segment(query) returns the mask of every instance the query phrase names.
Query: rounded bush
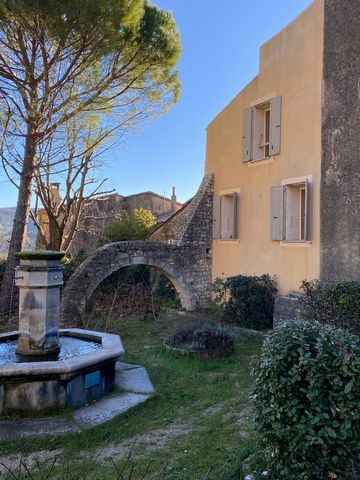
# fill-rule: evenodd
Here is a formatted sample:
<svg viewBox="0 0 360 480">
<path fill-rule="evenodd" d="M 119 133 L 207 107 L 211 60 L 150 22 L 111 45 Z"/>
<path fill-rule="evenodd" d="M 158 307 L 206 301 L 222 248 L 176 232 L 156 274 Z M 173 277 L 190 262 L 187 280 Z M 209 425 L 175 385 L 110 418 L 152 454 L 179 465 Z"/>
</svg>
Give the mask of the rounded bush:
<svg viewBox="0 0 360 480">
<path fill-rule="evenodd" d="M 327 284 L 316 280 L 310 281 L 306 280 L 302 282 L 301 288 L 304 293 L 303 301 L 309 310 L 313 318 L 321 323 L 327 323 L 348 330 L 352 333 L 360 336 L 360 282 L 352 281 Z"/>
<path fill-rule="evenodd" d="M 217 278 L 212 286 L 215 296 L 215 303 L 219 306 L 221 315 L 225 319 L 236 322 L 240 326 L 257 330 L 268 329 L 272 327 L 273 321 L 274 301 L 277 290 L 277 283 L 276 278 L 266 274 L 259 276 L 247 276 L 241 275 L 225 278 Z"/>
<path fill-rule="evenodd" d="M 317 323 L 289 321 L 276 328 L 265 340 L 260 358 L 254 369 L 255 380 L 253 390 L 253 397 L 255 409 L 255 425 L 262 439 L 264 447 L 268 449 L 271 478 L 275 480 L 323 480 L 331 478 L 348 479 L 345 473 L 350 461 L 360 453 L 360 342 L 358 338 L 344 331 Z"/>
<path fill-rule="evenodd" d="M 223 325 L 211 320 L 197 321 L 178 327 L 176 331 L 167 339 L 166 344 L 171 349 L 180 353 L 193 352 L 203 353 L 203 356 L 215 356 L 228 353 L 232 353 L 234 349 L 234 342 L 235 336 L 233 328 Z"/>
</svg>

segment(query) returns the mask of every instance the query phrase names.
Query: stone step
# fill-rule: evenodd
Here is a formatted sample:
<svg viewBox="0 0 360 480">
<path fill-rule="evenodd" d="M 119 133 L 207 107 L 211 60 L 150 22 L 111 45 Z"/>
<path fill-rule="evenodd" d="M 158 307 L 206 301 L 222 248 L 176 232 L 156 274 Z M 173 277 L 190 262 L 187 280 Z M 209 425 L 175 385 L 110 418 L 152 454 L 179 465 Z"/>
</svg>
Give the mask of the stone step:
<svg viewBox="0 0 360 480">
<path fill-rule="evenodd" d="M 81 408 L 77 410 L 73 413 L 73 417 L 76 423 L 81 427 L 90 427 L 102 424 L 103 423 L 112 419 L 118 415 L 123 413 L 148 399 L 149 395 L 134 393 L 122 393 L 120 394 L 113 394 L 99 400 L 95 403 Z"/>
<path fill-rule="evenodd" d="M 154 389 L 149 377 L 148 373 L 144 367 L 117 362 L 116 367 L 116 373 L 115 380 L 117 387 L 124 391 L 129 392 L 145 394 L 150 394 L 154 393 Z"/>
<path fill-rule="evenodd" d="M 79 428 L 63 419 L 55 418 L 37 418 L 32 419 L 28 419 L 8 420 L 0 421 L 0 441 L 18 437 L 21 438 L 43 435 L 64 434 L 74 433 L 79 431 Z"/>
</svg>

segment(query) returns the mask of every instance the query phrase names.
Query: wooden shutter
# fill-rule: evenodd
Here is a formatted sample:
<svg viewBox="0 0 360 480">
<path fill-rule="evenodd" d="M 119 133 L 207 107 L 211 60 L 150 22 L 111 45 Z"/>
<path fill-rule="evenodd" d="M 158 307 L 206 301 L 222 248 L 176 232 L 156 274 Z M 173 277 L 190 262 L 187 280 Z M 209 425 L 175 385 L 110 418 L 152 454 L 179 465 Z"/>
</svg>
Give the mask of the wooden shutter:
<svg viewBox="0 0 360 480">
<path fill-rule="evenodd" d="M 236 191 L 233 194 L 233 231 L 232 238 L 234 239 L 238 239 L 239 237 L 239 221 L 238 217 L 239 207 L 239 195 Z"/>
<path fill-rule="evenodd" d="M 309 230 L 309 216 L 310 206 L 309 208 L 310 200 L 310 192 L 309 183 L 307 179 L 305 181 L 305 210 L 304 215 L 305 213 L 304 224 L 304 240 L 307 241 L 310 239 Z"/>
<path fill-rule="evenodd" d="M 284 240 L 284 196 L 285 186 L 272 186 L 271 189 L 271 193 L 270 206 L 271 210 L 270 215 L 270 240 Z"/>
<path fill-rule="evenodd" d="M 221 197 L 219 196 L 214 196 L 213 199 L 213 239 L 217 239 L 221 238 L 220 231 L 221 233 L 221 224 L 220 220 L 221 214 Z"/>
<path fill-rule="evenodd" d="M 242 162 L 249 162 L 252 158 L 251 146 L 252 138 L 252 109 L 251 108 L 244 110 L 243 117 L 243 133 L 242 142 L 243 140 L 242 149 Z"/>
<path fill-rule="evenodd" d="M 281 139 L 281 108 L 282 100 L 281 96 L 271 98 L 270 103 L 270 156 L 280 154 L 281 147 L 280 143 Z"/>
</svg>

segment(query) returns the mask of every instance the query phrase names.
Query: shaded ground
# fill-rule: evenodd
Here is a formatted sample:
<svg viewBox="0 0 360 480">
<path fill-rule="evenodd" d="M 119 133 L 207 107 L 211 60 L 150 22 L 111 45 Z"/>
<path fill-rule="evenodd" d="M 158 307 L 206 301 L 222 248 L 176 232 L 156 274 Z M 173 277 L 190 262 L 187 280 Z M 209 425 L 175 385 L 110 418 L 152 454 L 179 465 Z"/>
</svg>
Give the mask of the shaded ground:
<svg viewBox="0 0 360 480">
<path fill-rule="evenodd" d="M 22 459 L 32 471 L 35 478 L 39 478 L 37 465 L 46 460 L 50 468 L 53 459 L 58 458 L 57 465 L 48 478 L 104 478 L 109 479 L 120 477 L 114 468 L 122 469 L 130 453 L 131 459 L 125 468 L 135 467 L 131 479 L 138 480 L 150 461 L 149 473 L 145 478 L 154 479 L 165 478 L 171 480 L 203 480 L 210 468 L 209 480 L 229 480 L 242 478 L 236 472 L 240 464 L 255 448 L 251 423 L 251 410 L 249 391 L 251 382 L 249 365 L 253 356 L 257 354 L 262 341 L 262 334 L 238 330 L 235 355 L 220 359 L 204 360 L 192 358 L 175 358 L 164 351 L 163 340 L 173 330 L 175 323 L 193 320 L 191 315 L 171 311 L 155 320 L 140 321 L 135 319 L 99 319 L 87 327 L 102 329 L 106 320 L 108 331 L 120 333 L 127 353 L 123 361 L 144 365 L 147 369 L 154 385 L 156 393 L 149 401 L 108 423 L 83 433 L 51 438 L 25 439 L 0 443 L 0 462 L 12 468 Z M 70 464 L 73 477 L 60 476 L 59 472 Z M 6 468 L 2 467 L 2 473 L 6 479 Z M 167 463 L 166 476 L 161 476 Z M 85 477 L 84 470 L 90 470 Z"/>
</svg>

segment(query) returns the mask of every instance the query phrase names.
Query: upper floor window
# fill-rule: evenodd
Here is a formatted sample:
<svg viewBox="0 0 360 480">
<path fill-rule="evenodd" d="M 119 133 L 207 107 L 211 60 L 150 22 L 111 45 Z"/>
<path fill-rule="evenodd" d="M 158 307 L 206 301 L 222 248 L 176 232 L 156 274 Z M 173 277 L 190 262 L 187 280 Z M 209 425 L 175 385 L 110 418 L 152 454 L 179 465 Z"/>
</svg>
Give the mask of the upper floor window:
<svg viewBox="0 0 360 480">
<path fill-rule="evenodd" d="M 281 97 L 279 96 L 247 109 L 244 111 L 243 124 L 243 162 L 254 161 L 259 161 L 280 153 L 281 110 Z"/>
</svg>

